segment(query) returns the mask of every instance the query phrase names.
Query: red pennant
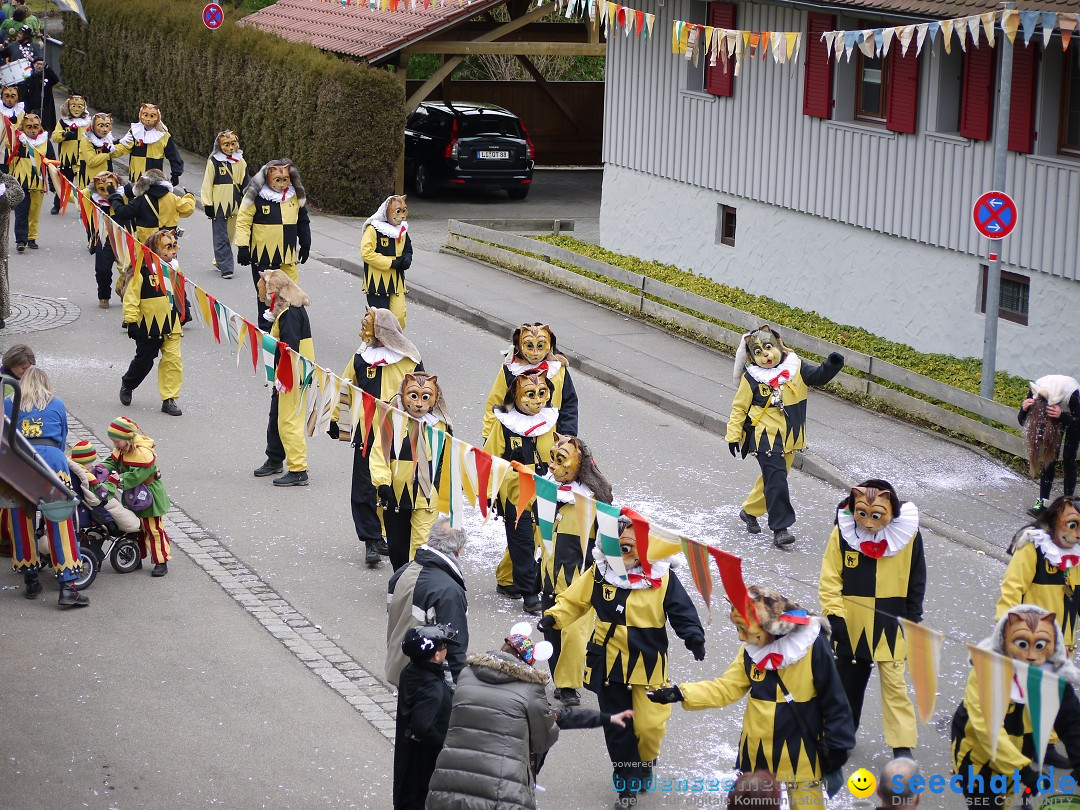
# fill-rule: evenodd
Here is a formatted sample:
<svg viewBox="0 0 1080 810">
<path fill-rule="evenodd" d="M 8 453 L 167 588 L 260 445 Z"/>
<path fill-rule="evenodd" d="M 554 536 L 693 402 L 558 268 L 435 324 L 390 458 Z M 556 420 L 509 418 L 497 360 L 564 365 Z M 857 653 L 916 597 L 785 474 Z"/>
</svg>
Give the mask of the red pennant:
<svg viewBox="0 0 1080 810">
<path fill-rule="evenodd" d="M 648 559 L 649 537 L 649 524 L 647 520 L 634 511 L 627 507 L 623 507 L 620 511 L 621 515 L 628 517 L 632 521 L 640 565 L 642 566 L 644 577 L 652 580 L 651 564 Z"/>
<path fill-rule="evenodd" d="M 277 341 L 277 362 L 275 372 L 275 386 L 279 393 L 287 393 L 291 391 L 294 385 L 293 370 L 293 363 L 291 357 L 292 351 L 288 344 L 281 341 Z"/>
<path fill-rule="evenodd" d="M 726 595 L 731 603 L 743 617 L 747 624 L 751 623 L 750 611 L 752 611 L 749 601 L 748 591 L 743 579 L 741 567 L 741 558 L 713 547 L 705 546 L 716 562 Z"/>
<path fill-rule="evenodd" d="M 637 10 L 635 13 L 635 36 L 640 37 L 645 23 L 645 15 L 643 11 Z"/>
<path fill-rule="evenodd" d="M 244 322 L 247 333 L 254 373 L 259 374 L 259 351 L 261 344 L 261 338 L 259 334 L 259 330 L 250 322 L 244 319 Z"/>
<path fill-rule="evenodd" d="M 69 180 L 62 174 L 60 174 L 60 185 L 61 197 L 59 209 L 62 217 L 66 213 L 66 209 L 72 196 L 73 187 Z"/>
<path fill-rule="evenodd" d="M 371 432 L 374 421 L 378 401 L 371 394 L 366 391 L 361 391 L 363 412 L 363 435 L 361 440 L 363 444 L 363 455 L 366 456 L 370 444 L 366 441 Z"/>
<path fill-rule="evenodd" d="M 138 269 L 139 264 L 138 260 L 140 255 L 136 249 L 136 244 L 134 236 L 131 232 L 125 231 L 124 235 L 125 239 L 125 245 L 129 260 L 129 262 L 133 269 Z"/>
<path fill-rule="evenodd" d="M 482 515 L 486 520 L 489 506 L 488 489 L 490 482 L 492 459 L 490 454 L 479 448 L 474 447 L 470 449 L 474 456 L 477 473 L 477 494 L 479 507 Z"/>
<path fill-rule="evenodd" d="M 381 401 L 376 401 L 376 417 L 378 421 L 378 436 L 384 459 L 389 460 L 393 449 L 394 431 L 393 421 L 390 414 L 391 408 L 389 405 Z"/>
<path fill-rule="evenodd" d="M 180 314 L 182 322 L 187 320 L 186 281 L 185 276 L 177 270 L 173 270 L 171 274 L 173 278 L 174 300 L 174 305 Z"/>
<path fill-rule="evenodd" d="M 706 545 L 682 536 L 682 543 L 684 554 L 687 559 L 692 579 L 703 599 L 709 612 L 709 620 L 711 625 L 711 600 L 713 585 L 711 575 L 708 568 L 709 556 Z"/>
<path fill-rule="evenodd" d="M 208 293 L 205 294 L 208 302 L 211 316 L 211 326 L 215 340 L 219 345 L 221 342 L 220 327 L 216 304 L 216 299 Z"/>
<path fill-rule="evenodd" d="M 86 209 L 86 205 L 84 205 L 82 200 L 80 200 L 79 211 L 81 221 L 88 233 L 89 234 L 91 230 L 91 226 Z M 95 208 L 97 208 L 96 204 L 91 201 L 88 203 Z"/>
</svg>

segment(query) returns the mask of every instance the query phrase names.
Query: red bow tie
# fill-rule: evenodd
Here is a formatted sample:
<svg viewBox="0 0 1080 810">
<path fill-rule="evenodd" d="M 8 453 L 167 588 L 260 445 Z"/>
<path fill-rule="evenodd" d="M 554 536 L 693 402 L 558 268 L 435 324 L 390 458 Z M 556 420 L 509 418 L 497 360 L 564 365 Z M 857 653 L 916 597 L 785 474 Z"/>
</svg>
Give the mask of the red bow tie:
<svg viewBox="0 0 1080 810">
<path fill-rule="evenodd" d="M 783 370 L 769 382 L 770 386 L 775 388 L 779 386 L 781 382 L 787 382 L 790 378 L 790 372 L 787 370 Z"/>
<path fill-rule="evenodd" d="M 627 577 L 629 582 L 632 584 L 645 580 L 649 582 L 651 588 L 656 589 L 660 588 L 661 580 L 657 578 L 649 578 L 639 574 L 628 574 Z"/>
<path fill-rule="evenodd" d="M 547 371 L 550 369 L 546 360 L 540 363 L 525 369 L 526 372 Z"/>
<path fill-rule="evenodd" d="M 1062 555 L 1060 568 L 1064 569 L 1068 569 L 1077 565 L 1080 564 L 1080 557 L 1073 555 Z"/>
<path fill-rule="evenodd" d="M 879 559 L 884 556 L 887 547 L 887 543 L 884 539 L 876 542 L 872 541 L 865 541 L 860 544 L 860 550 L 866 555 L 874 559 Z"/>
<path fill-rule="evenodd" d="M 387 365 L 387 361 L 383 359 L 379 359 L 369 364 L 370 367 L 376 367 L 380 366 Z"/>
<path fill-rule="evenodd" d="M 563 484 L 565 485 L 560 485 L 558 488 L 559 491 L 572 491 L 572 486 L 568 484 Z"/>
<path fill-rule="evenodd" d="M 770 670 L 775 670 L 779 669 L 784 659 L 782 654 L 778 653 L 770 653 L 755 665 L 756 669 L 760 671 Z"/>
</svg>

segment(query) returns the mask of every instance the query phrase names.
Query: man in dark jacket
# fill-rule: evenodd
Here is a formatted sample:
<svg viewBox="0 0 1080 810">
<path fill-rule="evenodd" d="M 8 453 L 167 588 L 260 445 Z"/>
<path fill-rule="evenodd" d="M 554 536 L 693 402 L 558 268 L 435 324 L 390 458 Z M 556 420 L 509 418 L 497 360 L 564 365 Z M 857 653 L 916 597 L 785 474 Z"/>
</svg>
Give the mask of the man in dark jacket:
<svg viewBox="0 0 1080 810">
<path fill-rule="evenodd" d="M 418 549 L 413 561 L 398 569 L 390 579 L 388 589 L 387 653 L 385 671 L 387 682 L 399 687 L 399 678 L 408 661 L 399 647 L 407 629 L 423 624 L 445 624 L 457 632 L 458 645 L 447 652 L 446 664 L 454 681 L 465 666 L 468 636 L 466 587 L 458 560 L 466 539 L 464 531 L 451 528 L 449 520 L 443 517 L 432 527 L 427 544 Z"/>
<path fill-rule="evenodd" d="M 443 625 L 425 625 L 408 628 L 400 645 L 402 652 L 411 660 L 400 675 L 394 755 L 394 779 L 393 794 L 394 810 L 424 810 L 429 782 L 448 729 L 453 693 L 444 676 L 443 664 L 449 648 L 458 646 L 456 631 Z"/>
</svg>

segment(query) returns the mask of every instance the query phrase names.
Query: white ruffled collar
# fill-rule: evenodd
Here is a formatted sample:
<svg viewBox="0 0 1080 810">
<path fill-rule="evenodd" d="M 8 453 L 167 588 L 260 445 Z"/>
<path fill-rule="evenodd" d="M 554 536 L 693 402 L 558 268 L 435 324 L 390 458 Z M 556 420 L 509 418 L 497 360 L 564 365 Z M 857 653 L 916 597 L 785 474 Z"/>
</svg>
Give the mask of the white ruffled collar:
<svg viewBox="0 0 1080 810">
<path fill-rule="evenodd" d="M 141 122 L 133 122 L 130 126 L 129 131 L 125 137 L 139 142 L 144 145 L 149 145 L 157 142 L 167 136 L 168 132 L 156 129 L 147 131 Z"/>
<path fill-rule="evenodd" d="M 69 128 L 73 126 L 80 128 L 85 128 L 90 126 L 92 120 L 90 116 L 84 116 L 80 118 L 67 119 L 60 115 L 60 120 L 64 127 Z"/>
<path fill-rule="evenodd" d="M 515 408 L 509 411 L 498 408 L 493 409 L 494 416 L 511 432 L 523 437 L 534 438 L 546 434 L 554 429 L 559 415 L 558 409 L 550 407 L 544 407 L 536 416 L 525 414 Z"/>
<path fill-rule="evenodd" d="M 267 184 L 259 188 L 259 196 L 265 200 L 277 203 L 284 203 L 295 196 L 295 189 L 291 184 L 283 194 L 275 191 Z"/>
<path fill-rule="evenodd" d="M 219 162 L 228 163 L 235 163 L 244 158 L 242 150 L 238 149 L 230 156 L 216 149 L 212 154 L 212 157 Z"/>
<path fill-rule="evenodd" d="M 20 101 L 12 108 L 0 103 L 0 114 L 9 119 L 13 119 L 23 114 L 25 107 L 24 102 Z"/>
<path fill-rule="evenodd" d="M 803 625 L 763 646 L 745 643 L 744 648 L 758 670 L 778 670 L 796 663 L 803 658 L 813 645 L 821 630 L 820 624 L 812 617 L 809 624 Z"/>
<path fill-rule="evenodd" d="M 801 361 L 797 354 L 789 349 L 786 355 L 778 366 L 767 369 L 749 362 L 745 368 L 756 381 L 767 384 L 775 388 L 780 388 L 786 383 L 794 379 L 799 370 Z"/>
<path fill-rule="evenodd" d="M 1031 542 L 1041 551 L 1047 562 L 1061 569 L 1066 570 L 1080 563 L 1080 546 L 1067 550 L 1055 544 L 1050 534 L 1041 529 L 1036 529 L 1030 533 Z"/>
<path fill-rule="evenodd" d="M 94 189 L 91 193 L 91 198 L 94 202 L 100 206 L 108 207 L 111 204 L 109 199 L 101 195 Z"/>
<path fill-rule="evenodd" d="M 363 345 L 357 352 L 369 366 L 392 365 L 401 361 L 405 356 L 385 346 L 376 347 Z"/>
<path fill-rule="evenodd" d="M 408 227 L 407 222 L 402 222 L 400 226 L 395 226 L 387 221 L 381 220 L 372 220 L 367 223 L 374 228 L 380 234 L 397 240 L 401 239 L 407 233 Z"/>
<path fill-rule="evenodd" d="M 653 587 L 653 582 L 662 579 L 670 570 L 670 560 L 663 560 L 654 562 L 650 564 L 651 578 L 645 577 L 643 568 L 639 565 L 627 570 L 627 577 L 633 576 L 638 579 L 631 581 L 627 578 L 623 578 L 612 566 L 597 543 L 593 549 L 593 558 L 597 570 L 608 584 L 624 589 L 641 590 Z"/>
<path fill-rule="evenodd" d="M 543 476 L 544 479 L 556 484 L 558 486 L 557 495 L 558 502 L 563 503 L 574 503 L 576 500 L 575 495 L 578 494 L 591 498 L 595 498 L 593 490 L 589 487 L 576 481 L 566 484 L 561 484 L 556 481 L 550 471 Z"/>
<path fill-rule="evenodd" d="M 537 364 L 523 364 L 514 359 L 507 363 L 507 368 L 515 377 L 527 372 L 531 372 L 539 370 L 546 370 L 546 375 L 548 379 L 554 377 L 562 365 L 560 361 L 552 358 L 543 361 Z"/>
<path fill-rule="evenodd" d="M 858 524 L 849 508 L 838 509 L 836 515 L 837 523 L 841 536 L 849 547 L 874 558 L 895 556 L 909 544 L 919 530 L 919 509 L 911 502 L 906 502 L 901 505 L 900 514 L 882 530 L 872 535 L 864 528 Z M 878 544 L 882 542 L 886 543 L 884 552 L 878 557 L 867 553 L 863 546 L 864 543 Z"/>
<path fill-rule="evenodd" d="M 88 129 L 84 134 L 93 145 L 97 148 L 108 147 L 109 151 L 112 151 L 114 147 L 114 138 L 111 132 L 107 134 L 105 138 L 100 138 L 94 133 L 92 129 Z"/>
<path fill-rule="evenodd" d="M 39 148 L 45 144 L 48 139 L 48 134 L 43 130 L 36 138 L 31 139 L 26 136 L 25 133 L 20 132 L 20 140 L 31 145 L 36 148 Z"/>
</svg>

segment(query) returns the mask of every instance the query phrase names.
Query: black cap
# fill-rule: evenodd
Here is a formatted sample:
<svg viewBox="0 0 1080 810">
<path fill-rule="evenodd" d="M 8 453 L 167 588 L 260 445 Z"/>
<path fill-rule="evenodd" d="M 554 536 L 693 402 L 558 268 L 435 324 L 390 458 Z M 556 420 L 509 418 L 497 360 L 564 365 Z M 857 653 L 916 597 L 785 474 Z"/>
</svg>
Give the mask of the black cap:
<svg viewBox="0 0 1080 810">
<path fill-rule="evenodd" d="M 457 631 L 446 625 L 426 625 L 412 627 L 407 629 L 401 642 L 402 652 L 411 659 L 424 661 L 429 659 L 437 652 L 440 644 L 457 646 Z"/>
</svg>

